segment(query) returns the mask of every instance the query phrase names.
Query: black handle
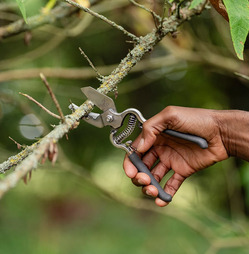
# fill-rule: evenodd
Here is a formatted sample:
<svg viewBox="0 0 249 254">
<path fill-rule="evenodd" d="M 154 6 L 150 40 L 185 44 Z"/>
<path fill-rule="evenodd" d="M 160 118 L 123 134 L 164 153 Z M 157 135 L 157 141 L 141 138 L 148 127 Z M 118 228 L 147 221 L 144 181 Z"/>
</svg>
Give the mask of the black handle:
<svg viewBox="0 0 249 254">
<path fill-rule="evenodd" d="M 163 200 L 167 202 L 169 202 L 172 200 L 172 196 L 164 191 L 160 185 L 153 176 L 150 171 L 142 161 L 138 155 L 134 152 L 132 154 L 128 155 L 129 158 L 133 164 L 138 170 L 140 172 L 146 173 L 150 178 L 151 179 L 151 183 L 150 184 L 155 186 L 157 188 L 158 192 L 158 197 Z"/>
<path fill-rule="evenodd" d="M 176 131 L 168 129 L 164 130 L 163 133 L 165 133 L 169 135 L 183 139 L 189 141 L 196 143 L 198 145 L 203 149 L 204 149 L 208 148 L 208 144 L 206 140 L 205 139 L 198 136 L 197 136 L 190 134 L 183 133 Z"/>
<path fill-rule="evenodd" d="M 151 179 L 151 183 L 150 184 L 155 186 L 157 188 L 158 192 L 158 197 L 164 201 L 166 202 L 170 202 L 172 200 L 172 196 L 164 191 L 160 185 L 155 179 L 148 168 L 146 166 L 135 152 L 131 153 L 133 154 L 128 155 L 129 158 L 134 165 L 138 170 L 140 172 L 146 173 L 150 178 Z M 198 145 L 203 149 L 204 149 L 208 148 L 208 144 L 206 140 L 205 139 L 195 135 L 183 133 L 176 131 L 168 129 L 167 129 L 162 132 L 169 135 L 179 138 L 196 143 Z"/>
</svg>

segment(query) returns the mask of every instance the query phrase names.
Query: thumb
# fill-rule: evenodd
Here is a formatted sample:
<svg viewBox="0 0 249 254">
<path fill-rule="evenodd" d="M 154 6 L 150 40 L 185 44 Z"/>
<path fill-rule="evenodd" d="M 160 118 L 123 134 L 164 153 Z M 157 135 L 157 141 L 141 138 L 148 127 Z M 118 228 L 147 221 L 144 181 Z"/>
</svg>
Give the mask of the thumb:
<svg viewBox="0 0 249 254">
<path fill-rule="evenodd" d="M 156 139 L 156 135 L 153 135 L 155 134 L 148 131 L 146 131 L 143 129 L 141 136 L 141 138 L 137 146 L 137 151 L 140 153 L 144 153 L 148 151 L 154 143 Z"/>
<path fill-rule="evenodd" d="M 174 116 L 175 112 L 174 107 L 166 107 L 165 109 L 148 120 L 143 124 L 143 128 L 140 141 L 137 147 L 137 151 L 143 153 L 149 150 L 156 140 L 157 136 L 164 130 L 168 128 L 168 124 L 170 123 L 174 123 L 177 118 Z"/>
</svg>

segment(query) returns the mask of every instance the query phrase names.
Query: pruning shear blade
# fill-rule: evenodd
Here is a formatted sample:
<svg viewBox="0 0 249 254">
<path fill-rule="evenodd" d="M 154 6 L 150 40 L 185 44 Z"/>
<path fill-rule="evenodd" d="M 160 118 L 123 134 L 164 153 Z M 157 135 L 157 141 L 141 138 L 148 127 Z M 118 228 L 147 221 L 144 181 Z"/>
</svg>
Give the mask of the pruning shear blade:
<svg viewBox="0 0 249 254">
<path fill-rule="evenodd" d="M 90 100 L 100 109 L 104 112 L 110 109 L 113 109 L 115 112 L 116 110 L 116 108 L 114 103 L 112 99 L 109 97 L 105 95 L 98 92 L 98 91 L 91 87 L 84 87 L 80 89 L 86 97 Z"/>
</svg>

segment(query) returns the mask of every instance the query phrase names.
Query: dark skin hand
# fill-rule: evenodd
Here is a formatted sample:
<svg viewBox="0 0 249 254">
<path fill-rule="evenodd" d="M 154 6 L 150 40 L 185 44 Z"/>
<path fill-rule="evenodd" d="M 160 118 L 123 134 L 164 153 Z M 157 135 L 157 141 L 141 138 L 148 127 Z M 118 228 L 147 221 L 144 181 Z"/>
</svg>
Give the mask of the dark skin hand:
<svg viewBox="0 0 249 254">
<path fill-rule="evenodd" d="M 167 182 L 164 189 L 168 193 L 173 197 L 186 178 L 198 171 L 208 167 L 215 163 L 226 159 L 230 156 L 236 156 L 244 159 L 248 159 L 249 155 L 245 147 L 248 147 L 249 141 L 249 116 L 248 112 L 238 111 L 224 111 L 170 106 L 148 120 L 144 123 L 142 132 L 133 143 L 133 147 L 136 148 L 143 161 L 151 171 L 156 180 L 160 181 L 171 169 L 175 172 Z M 123 164 L 126 175 L 131 178 L 134 184 L 138 186 L 143 186 L 144 193 L 153 197 L 157 197 L 158 193 L 157 188 L 150 184 L 150 178 L 144 173 L 138 173 L 135 167 L 126 156 Z M 194 143 L 170 136 L 161 132 L 166 129 L 170 129 L 199 136 L 207 140 L 208 144 L 208 149 L 203 149 Z M 155 203 L 162 207 L 169 204 L 159 198 L 155 198 Z M 159 162 L 153 169 L 153 166 L 158 159 Z M 239 128 L 242 131 L 238 132 Z"/>
</svg>

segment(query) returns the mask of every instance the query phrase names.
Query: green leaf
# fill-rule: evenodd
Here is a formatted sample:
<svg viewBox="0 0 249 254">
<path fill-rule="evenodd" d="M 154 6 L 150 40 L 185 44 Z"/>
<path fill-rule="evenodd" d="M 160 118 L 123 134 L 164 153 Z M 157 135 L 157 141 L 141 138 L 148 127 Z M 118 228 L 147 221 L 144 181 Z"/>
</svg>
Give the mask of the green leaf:
<svg viewBox="0 0 249 254">
<path fill-rule="evenodd" d="M 196 8 L 199 4 L 203 2 L 203 0 L 193 0 L 191 3 L 190 7 L 188 8 L 191 9 Z"/>
<path fill-rule="evenodd" d="M 25 22 L 27 23 L 26 11 L 25 4 L 25 0 L 16 0 L 17 3 L 21 12 Z"/>
<path fill-rule="evenodd" d="M 249 5 L 248 0 L 223 0 L 225 6 L 228 14 L 231 33 L 231 35 L 235 51 L 239 59 L 243 60 L 243 56 L 244 46 L 247 36 L 249 32 Z"/>
</svg>

